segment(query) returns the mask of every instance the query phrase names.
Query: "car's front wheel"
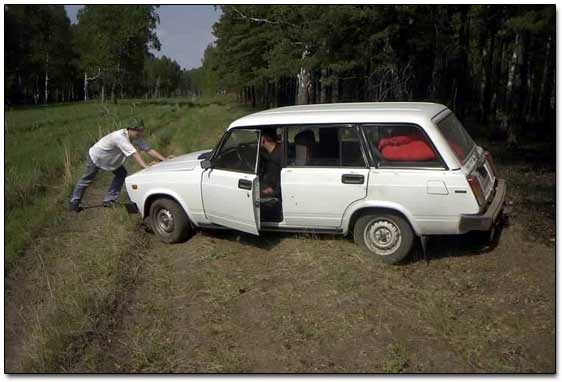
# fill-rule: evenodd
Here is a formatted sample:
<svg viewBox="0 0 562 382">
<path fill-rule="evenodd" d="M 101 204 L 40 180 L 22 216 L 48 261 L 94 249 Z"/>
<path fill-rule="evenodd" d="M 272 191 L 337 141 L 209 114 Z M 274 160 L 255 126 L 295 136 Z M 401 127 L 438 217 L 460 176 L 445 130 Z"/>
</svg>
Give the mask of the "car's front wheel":
<svg viewBox="0 0 562 382">
<path fill-rule="evenodd" d="M 168 243 L 176 243 L 185 241 L 192 235 L 193 231 L 186 213 L 180 205 L 174 201 L 169 199 L 162 198 L 154 201 L 150 208 L 150 212 L 151 228 L 161 241 Z"/>
<path fill-rule="evenodd" d="M 399 215 L 390 213 L 383 213 L 381 214 L 370 214 L 362 216 L 357 220 L 354 229 L 354 239 L 357 244 L 364 249 L 367 253 L 388 264 L 395 264 L 400 262 L 406 258 L 412 249 L 414 238 L 414 234 L 408 222 Z"/>
</svg>

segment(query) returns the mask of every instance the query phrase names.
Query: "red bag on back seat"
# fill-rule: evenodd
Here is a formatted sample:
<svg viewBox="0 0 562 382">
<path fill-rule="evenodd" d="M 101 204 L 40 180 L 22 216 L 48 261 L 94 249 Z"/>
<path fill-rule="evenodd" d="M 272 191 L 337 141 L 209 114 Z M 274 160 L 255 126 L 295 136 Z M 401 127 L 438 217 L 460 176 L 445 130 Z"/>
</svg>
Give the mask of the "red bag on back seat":
<svg viewBox="0 0 562 382">
<path fill-rule="evenodd" d="M 397 137 L 382 139 L 379 143 L 379 148 L 385 160 L 404 161 L 428 161 L 436 159 L 436 155 L 426 142 L 413 137 L 397 136 Z M 397 145 L 396 145 L 397 142 L 401 142 Z"/>
<path fill-rule="evenodd" d="M 378 147 L 379 151 L 384 149 L 384 147 L 391 146 L 398 146 L 407 144 L 415 140 L 415 138 L 411 136 L 393 136 L 395 137 L 384 138 L 379 141 Z"/>
</svg>

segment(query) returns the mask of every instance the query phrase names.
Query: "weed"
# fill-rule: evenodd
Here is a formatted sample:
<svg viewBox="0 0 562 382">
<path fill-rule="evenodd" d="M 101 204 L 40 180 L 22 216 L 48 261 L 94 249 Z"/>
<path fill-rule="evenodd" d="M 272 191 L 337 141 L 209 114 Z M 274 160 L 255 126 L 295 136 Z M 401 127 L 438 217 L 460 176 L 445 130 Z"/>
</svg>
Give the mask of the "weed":
<svg viewBox="0 0 562 382">
<path fill-rule="evenodd" d="M 404 343 L 400 342 L 396 343 L 393 343 L 387 347 L 387 350 L 384 356 L 383 367 L 383 371 L 386 373 L 401 373 L 405 371 L 409 365 L 409 361 L 406 347 Z"/>
</svg>

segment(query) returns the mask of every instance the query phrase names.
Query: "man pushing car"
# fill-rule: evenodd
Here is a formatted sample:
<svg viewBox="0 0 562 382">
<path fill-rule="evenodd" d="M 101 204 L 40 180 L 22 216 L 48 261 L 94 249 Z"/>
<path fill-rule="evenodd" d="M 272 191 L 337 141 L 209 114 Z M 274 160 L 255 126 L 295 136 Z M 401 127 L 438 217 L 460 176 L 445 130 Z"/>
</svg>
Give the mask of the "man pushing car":
<svg viewBox="0 0 562 382">
<path fill-rule="evenodd" d="M 159 152 L 152 148 L 143 140 L 144 134 L 144 125 L 142 120 L 135 118 L 131 118 L 125 122 L 125 128 L 115 131 L 106 135 L 102 138 L 90 148 L 86 157 L 86 167 L 83 174 L 77 183 L 72 194 L 70 202 L 70 208 L 72 211 L 79 212 L 83 209 L 80 204 L 87 187 L 92 183 L 99 169 L 107 171 L 112 171 L 115 175 L 104 198 L 103 203 L 103 207 L 112 207 L 118 200 L 127 172 L 123 164 L 129 156 L 133 156 L 137 163 L 143 168 L 147 168 L 148 166 L 143 159 L 137 149 L 144 151 L 153 158 L 162 161 L 166 159 Z"/>
</svg>

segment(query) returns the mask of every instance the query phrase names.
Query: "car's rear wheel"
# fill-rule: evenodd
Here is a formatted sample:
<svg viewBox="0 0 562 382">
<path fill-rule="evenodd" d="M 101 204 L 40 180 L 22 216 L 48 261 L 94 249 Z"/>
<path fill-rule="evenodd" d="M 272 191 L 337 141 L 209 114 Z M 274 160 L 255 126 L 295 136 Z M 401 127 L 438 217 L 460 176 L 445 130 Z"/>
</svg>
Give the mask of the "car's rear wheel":
<svg viewBox="0 0 562 382">
<path fill-rule="evenodd" d="M 381 214 L 370 214 L 362 216 L 357 220 L 354 229 L 354 239 L 358 245 L 375 258 L 389 264 L 395 264 L 404 260 L 409 254 L 413 245 L 414 234 L 408 222 L 399 215 L 390 213 L 383 213 Z"/>
<path fill-rule="evenodd" d="M 151 228 L 161 241 L 168 243 L 176 243 L 185 241 L 192 235 L 193 231 L 189 219 L 181 206 L 173 200 L 162 198 L 153 202 L 150 208 L 150 212 Z"/>
</svg>

